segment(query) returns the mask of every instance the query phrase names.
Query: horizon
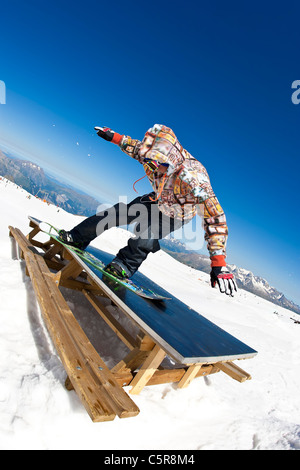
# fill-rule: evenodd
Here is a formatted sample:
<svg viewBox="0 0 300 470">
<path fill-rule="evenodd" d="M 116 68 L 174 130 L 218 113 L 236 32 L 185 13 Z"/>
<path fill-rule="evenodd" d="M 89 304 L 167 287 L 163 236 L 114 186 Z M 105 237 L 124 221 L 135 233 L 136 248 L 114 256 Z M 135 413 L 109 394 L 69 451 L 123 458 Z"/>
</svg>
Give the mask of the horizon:
<svg viewBox="0 0 300 470">
<path fill-rule="evenodd" d="M 13 150 L 5 149 L 5 146 L 0 143 L 0 151 L 9 158 L 18 160 L 22 160 L 27 161 L 34 164 L 38 166 L 43 170 L 45 175 L 49 178 L 55 180 L 55 182 L 59 183 L 63 186 L 69 187 L 71 189 L 75 189 L 79 192 L 94 198 L 99 204 L 102 202 L 109 202 L 107 201 L 101 201 L 91 194 L 88 188 L 83 189 L 78 182 L 73 182 L 64 174 L 57 174 L 50 169 L 46 169 L 36 161 L 29 155 L 23 156 L 19 154 Z"/>
<path fill-rule="evenodd" d="M 172 128 L 183 146 L 206 167 L 214 190 L 227 217 L 229 232 L 226 263 L 241 266 L 265 279 L 299 306 L 300 302 L 299 245 L 297 241 L 300 225 L 298 216 L 299 134 L 300 113 L 298 53 L 300 34 L 298 23 L 300 7 L 295 0 L 283 5 L 253 1 L 250 5 L 235 1 L 224 2 L 218 0 L 212 4 L 190 1 L 184 3 L 174 0 L 172 7 L 156 1 L 149 6 L 140 2 L 128 5 L 119 0 L 114 1 L 114 15 L 104 14 L 103 5 L 91 0 L 83 5 L 55 0 L 49 4 L 42 4 L 37 0 L 12 0 L 1 7 L 2 26 L 1 31 L 2 44 L 0 81 L 5 87 L 5 99 L 0 100 L 0 144 L 31 157 L 34 162 L 93 197 L 98 194 L 111 203 L 116 203 L 120 196 L 137 197 L 131 185 L 144 174 L 143 168 L 114 145 L 100 139 L 94 131 L 94 126 L 109 126 L 115 131 L 141 140 L 148 129 L 155 123 L 162 123 Z M 144 180 L 136 185 L 140 195 L 152 191 L 149 183 Z M 200 250 L 207 255 L 205 246 Z"/>
</svg>

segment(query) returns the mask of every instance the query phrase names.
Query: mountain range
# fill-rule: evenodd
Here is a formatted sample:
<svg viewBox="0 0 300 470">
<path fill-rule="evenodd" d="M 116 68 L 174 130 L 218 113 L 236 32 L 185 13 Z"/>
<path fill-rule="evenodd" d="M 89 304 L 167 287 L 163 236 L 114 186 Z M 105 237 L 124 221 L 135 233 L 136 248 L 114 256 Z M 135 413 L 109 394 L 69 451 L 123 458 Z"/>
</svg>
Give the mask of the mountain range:
<svg viewBox="0 0 300 470">
<path fill-rule="evenodd" d="M 96 211 L 100 203 L 92 197 L 59 182 L 53 178 L 47 175 L 41 167 L 33 162 L 8 156 L 0 150 L 0 175 L 20 186 L 33 195 L 50 202 L 73 214 L 88 216 L 93 215 Z"/>
<path fill-rule="evenodd" d="M 290 300 L 285 297 L 283 293 L 280 292 L 275 288 L 269 285 L 268 281 L 261 277 L 254 275 L 251 271 L 229 264 L 228 266 L 230 270 L 234 275 L 238 288 L 241 288 L 267 300 L 275 304 L 288 309 L 300 315 L 300 307 Z M 168 238 L 160 242 L 162 249 L 179 261 L 196 269 L 209 273 L 211 269 L 210 262 L 210 258 L 207 256 L 187 249 L 185 244 L 174 238 Z"/>
</svg>

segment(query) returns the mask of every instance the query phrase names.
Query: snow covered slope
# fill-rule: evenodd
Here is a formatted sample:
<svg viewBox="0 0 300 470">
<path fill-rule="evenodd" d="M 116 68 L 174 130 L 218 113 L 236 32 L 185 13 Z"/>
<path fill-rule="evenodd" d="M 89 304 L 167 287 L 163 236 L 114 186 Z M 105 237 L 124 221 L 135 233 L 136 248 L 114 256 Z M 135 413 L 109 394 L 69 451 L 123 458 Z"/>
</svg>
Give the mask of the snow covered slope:
<svg viewBox="0 0 300 470">
<path fill-rule="evenodd" d="M 257 357 L 239 363 L 254 378 L 241 384 L 222 373 L 197 379 L 186 389 L 178 390 L 171 384 L 147 387 L 134 400 L 142 411 L 138 417 L 121 420 L 117 418 L 112 422 L 93 424 L 74 392 L 67 392 L 64 387 L 65 372 L 45 330 L 30 282 L 25 273 L 23 261 L 18 260 L 14 247 L 8 236 L 8 225 L 16 226 L 28 234 L 28 215 L 47 220 L 60 227 L 71 228 L 82 219 L 32 197 L 12 183 L 0 180 L 1 215 L 0 238 L 0 307 L 1 317 L 0 340 L 0 449 L 98 449 L 112 450 L 147 449 L 163 450 L 232 449 L 300 449 L 300 403 L 299 399 L 300 379 L 300 350 L 299 346 L 300 328 L 298 315 L 245 291 L 239 291 L 235 298 L 229 298 L 210 288 L 208 275 L 181 264 L 162 251 L 150 256 L 141 268 L 143 272 L 197 311 L 258 351 Z M 110 366 L 117 362 L 124 347 L 105 325 L 97 314 L 93 313 L 78 293 L 68 292 L 68 301 L 101 356 Z M 113 229 L 105 233 L 94 242 L 95 246 L 115 254 L 131 235 L 125 230 Z M 115 307 L 109 306 L 116 316 L 122 316 Z"/>
</svg>

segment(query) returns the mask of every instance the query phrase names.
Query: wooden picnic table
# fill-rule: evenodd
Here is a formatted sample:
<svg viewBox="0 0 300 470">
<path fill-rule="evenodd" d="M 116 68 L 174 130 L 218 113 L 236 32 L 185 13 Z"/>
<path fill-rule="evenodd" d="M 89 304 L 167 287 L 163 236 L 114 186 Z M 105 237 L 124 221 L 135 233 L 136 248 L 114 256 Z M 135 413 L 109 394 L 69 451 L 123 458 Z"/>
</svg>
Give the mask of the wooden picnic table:
<svg viewBox="0 0 300 470">
<path fill-rule="evenodd" d="M 26 236 L 17 228 L 9 227 L 11 236 L 16 240 L 22 252 L 46 325 L 66 370 L 67 376 L 66 384 L 68 389 L 74 388 L 94 421 L 112 420 L 117 415 L 121 417 L 135 416 L 140 411 L 123 387 L 131 385 L 130 395 L 139 394 L 145 386 L 163 383 L 177 382 L 179 388 L 187 387 L 194 378 L 222 371 L 240 382 L 248 380 L 252 377 L 232 361 L 253 358 L 257 352 L 198 313 L 140 273 L 135 274 L 137 281 L 143 286 L 171 299 L 162 301 L 147 300 L 112 281 L 90 265 L 86 264 L 76 253 L 51 238 L 47 241 L 39 241 L 40 230 L 38 220 L 30 217 L 31 232 Z M 75 318 L 62 294 L 60 287 L 66 287 L 80 291 L 127 347 L 128 351 L 119 363 L 109 369 L 96 351 Z M 138 332 L 135 336 L 128 332 L 106 307 L 102 301 L 103 297 L 108 298 L 134 323 Z M 107 264 L 114 256 L 90 246 L 89 251 Z M 164 367 L 162 363 L 166 357 L 172 358 L 173 367 Z"/>
</svg>

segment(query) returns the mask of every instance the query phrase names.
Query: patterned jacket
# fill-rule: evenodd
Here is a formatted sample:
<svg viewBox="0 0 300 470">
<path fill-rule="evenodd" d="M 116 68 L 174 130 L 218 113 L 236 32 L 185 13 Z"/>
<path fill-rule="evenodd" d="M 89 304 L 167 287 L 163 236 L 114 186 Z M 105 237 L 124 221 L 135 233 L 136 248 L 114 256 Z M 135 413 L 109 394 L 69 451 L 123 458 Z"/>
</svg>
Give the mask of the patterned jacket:
<svg viewBox="0 0 300 470">
<path fill-rule="evenodd" d="M 143 141 L 136 140 L 128 136 L 116 134 L 113 141 L 119 145 L 122 151 L 142 164 L 149 180 L 155 192 L 159 198 L 158 202 L 159 208 L 165 215 L 174 218 L 180 218 L 186 221 L 191 220 L 197 213 L 202 217 L 204 222 L 205 238 L 212 262 L 212 266 L 225 266 L 226 246 L 228 231 L 225 215 L 212 189 L 207 171 L 203 165 L 181 146 L 173 131 L 168 127 L 156 124 L 145 135 Z M 163 174 L 159 170 L 155 171 L 149 165 L 150 161 L 156 163 L 157 167 L 162 164 L 168 166 L 167 174 Z"/>
</svg>

